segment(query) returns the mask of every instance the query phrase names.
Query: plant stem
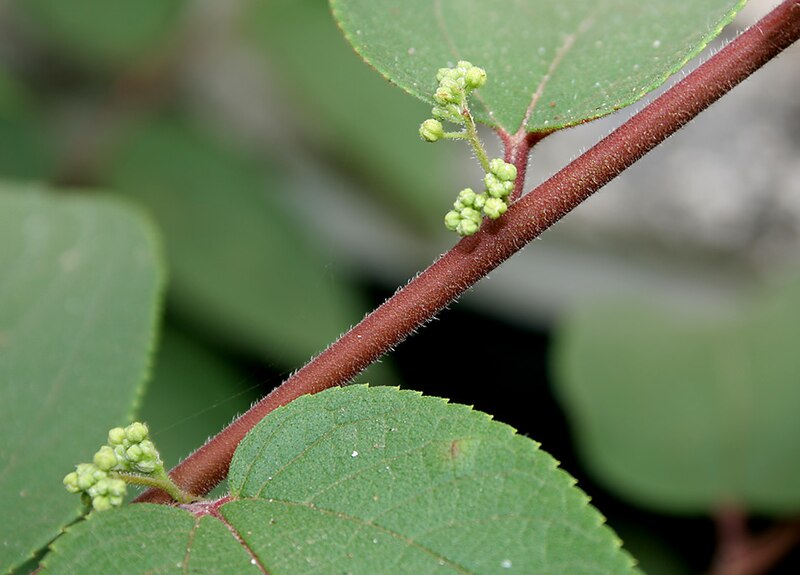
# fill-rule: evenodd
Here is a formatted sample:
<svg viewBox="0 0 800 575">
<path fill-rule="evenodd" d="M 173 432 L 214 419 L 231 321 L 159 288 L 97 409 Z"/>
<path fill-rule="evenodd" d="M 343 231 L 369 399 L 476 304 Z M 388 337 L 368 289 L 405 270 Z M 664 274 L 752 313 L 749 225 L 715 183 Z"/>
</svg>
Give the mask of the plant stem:
<svg viewBox="0 0 800 575">
<path fill-rule="evenodd" d="M 136 473 L 122 472 L 112 472 L 111 476 L 121 479 L 129 484 L 144 486 L 151 489 L 156 489 L 166 493 L 177 503 L 186 504 L 195 501 L 197 498 L 183 491 L 177 486 L 166 472 L 162 469 L 160 473 L 156 475 L 141 475 Z"/>
<path fill-rule="evenodd" d="M 509 196 L 508 200 L 509 204 L 514 202 L 520 198 L 523 192 L 528 161 L 530 152 L 534 146 L 552 132 L 527 133 L 522 139 L 516 140 L 505 131 L 500 130 L 498 133 L 504 145 L 505 151 L 504 161 L 514 165 L 517 170 L 517 177 L 514 183 L 514 188 Z"/>
<path fill-rule="evenodd" d="M 477 132 L 477 128 L 473 117 L 468 108 L 465 107 L 463 113 L 465 120 L 466 132 L 466 136 L 474 151 L 479 162 L 485 173 L 489 173 L 489 163 L 488 156 Z"/>
<path fill-rule="evenodd" d="M 764 575 L 800 540 L 800 521 L 793 521 L 782 523 L 762 535 L 752 536 L 747 529 L 747 517 L 741 509 L 726 507 L 717 511 L 714 516 L 717 532 L 717 549 L 709 575 Z"/>
<path fill-rule="evenodd" d="M 240 440 L 268 413 L 302 395 L 344 384 L 423 325 L 475 283 L 688 122 L 711 104 L 800 37 L 800 0 L 786 0 L 768 15 L 588 151 L 534 190 L 513 203 L 501 219 L 485 222 L 478 233 L 463 239 L 431 266 L 239 418 L 171 471 L 172 479 L 190 493 L 205 494 L 226 476 L 232 455 Z M 514 146 L 505 155 L 522 163 L 522 151 L 531 147 L 530 139 L 508 139 Z M 141 495 L 136 501 L 169 502 L 164 494 L 151 490 Z"/>
</svg>

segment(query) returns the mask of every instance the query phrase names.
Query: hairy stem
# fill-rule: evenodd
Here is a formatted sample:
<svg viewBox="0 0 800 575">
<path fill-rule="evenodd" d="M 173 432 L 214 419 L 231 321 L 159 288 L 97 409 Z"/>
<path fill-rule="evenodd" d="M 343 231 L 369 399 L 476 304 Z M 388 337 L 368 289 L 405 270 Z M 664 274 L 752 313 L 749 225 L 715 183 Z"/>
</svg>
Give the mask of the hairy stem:
<svg viewBox="0 0 800 575">
<path fill-rule="evenodd" d="M 459 132 L 447 132 L 443 134 L 443 139 L 456 140 L 468 140 L 468 134 L 464 131 Z"/>
<path fill-rule="evenodd" d="M 137 473 L 123 472 L 111 472 L 111 476 L 121 479 L 129 484 L 142 486 L 158 490 L 169 495 L 175 502 L 183 504 L 189 503 L 196 500 L 197 498 L 183 491 L 177 486 L 166 472 L 162 470 L 160 474 L 146 475 L 142 475 Z"/>
<path fill-rule="evenodd" d="M 485 173 L 489 173 L 489 161 L 488 156 L 478 134 L 476 125 L 473 117 L 469 110 L 465 107 L 463 114 L 465 119 L 466 133 L 466 137 L 471 145 L 482 168 Z"/>
<path fill-rule="evenodd" d="M 529 133 L 520 139 L 516 139 L 504 131 L 499 131 L 498 133 L 504 145 L 505 151 L 504 161 L 515 166 L 517 170 L 517 177 L 514 184 L 514 188 L 508 198 L 510 204 L 517 200 L 522 196 L 524 187 L 528 161 L 530 153 L 533 147 L 552 132 Z"/>
<path fill-rule="evenodd" d="M 172 479 L 187 492 L 205 494 L 226 476 L 232 455 L 240 440 L 268 413 L 302 395 L 344 384 L 423 325 L 475 283 L 688 122 L 711 104 L 800 37 L 800 0 L 786 0 L 762 20 L 588 151 L 541 185 L 512 204 L 499 220 L 485 222 L 478 233 L 463 239 L 431 266 L 239 418 L 171 471 Z M 525 146 L 530 150 L 530 143 L 526 137 L 522 142 L 515 139 L 506 156 L 522 162 L 518 152 Z M 148 490 L 137 501 L 168 502 L 166 494 Z"/>
</svg>

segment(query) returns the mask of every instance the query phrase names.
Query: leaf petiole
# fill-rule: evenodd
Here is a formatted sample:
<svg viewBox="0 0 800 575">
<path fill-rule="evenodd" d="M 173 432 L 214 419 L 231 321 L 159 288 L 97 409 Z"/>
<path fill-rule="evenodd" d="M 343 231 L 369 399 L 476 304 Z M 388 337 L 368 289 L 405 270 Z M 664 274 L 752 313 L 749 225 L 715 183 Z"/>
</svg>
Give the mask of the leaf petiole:
<svg viewBox="0 0 800 575">
<path fill-rule="evenodd" d="M 129 484 L 159 489 L 170 495 L 176 502 L 184 504 L 196 501 L 198 498 L 184 491 L 174 483 L 165 470 L 162 468 L 159 472 L 155 472 L 150 475 L 144 475 L 136 473 L 118 471 L 114 471 L 109 474 L 112 477 L 120 479 Z"/>
</svg>

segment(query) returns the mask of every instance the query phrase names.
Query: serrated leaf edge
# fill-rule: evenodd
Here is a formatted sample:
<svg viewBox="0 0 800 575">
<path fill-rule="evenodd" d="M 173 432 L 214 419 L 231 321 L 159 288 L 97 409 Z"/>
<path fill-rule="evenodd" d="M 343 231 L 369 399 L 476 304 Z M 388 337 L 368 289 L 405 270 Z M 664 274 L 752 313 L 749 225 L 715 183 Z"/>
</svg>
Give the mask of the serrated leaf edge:
<svg viewBox="0 0 800 575">
<path fill-rule="evenodd" d="M 657 77 L 650 83 L 631 97 L 595 115 L 583 118 L 579 120 L 530 129 L 525 119 L 520 127 L 525 129 L 526 133 L 548 133 L 590 122 L 612 114 L 637 102 L 662 85 L 672 76 L 678 72 L 691 60 L 697 56 L 708 46 L 711 41 L 719 35 L 724 27 L 731 23 L 740 10 L 741 10 L 748 0 L 739 0 L 737 4 L 722 17 L 676 65 Z M 431 105 L 436 104 L 432 99 L 397 83 L 387 71 L 363 54 L 352 34 L 344 28 L 349 19 L 344 17 L 338 0 L 329 0 L 332 16 L 351 49 L 368 65 L 382 76 L 390 83 L 410 95 Z M 506 132 L 505 128 L 495 122 L 487 121 L 482 114 L 475 117 L 476 121 L 502 132 Z M 534 108 L 530 107 L 525 111 L 524 118 L 531 116 Z"/>
</svg>

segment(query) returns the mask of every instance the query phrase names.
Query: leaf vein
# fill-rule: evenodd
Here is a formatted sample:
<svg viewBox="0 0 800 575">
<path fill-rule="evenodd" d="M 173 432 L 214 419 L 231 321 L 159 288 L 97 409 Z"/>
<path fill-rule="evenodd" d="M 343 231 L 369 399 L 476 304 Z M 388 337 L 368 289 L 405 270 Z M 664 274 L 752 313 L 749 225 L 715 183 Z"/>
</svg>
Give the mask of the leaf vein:
<svg viewBox="0 0 800 575">
<path fill-rule="evenodd" d="M 532 96 L 531 101 L 526 110 L 525 115 L 516 135 L 523 137 L 526 131 L 531 117 L 548 83 L 560 65 L 564 58 L 574 45 L 579 35 L 586 32 L 593 25 L 593 18 L 590 16 L 583 20 L 579 25 L 577 30 L 571 34 L 566 35 L 562 44 L 557 50 L 549 66 L 547 71 L 540 81 Z"/>
</svg>

